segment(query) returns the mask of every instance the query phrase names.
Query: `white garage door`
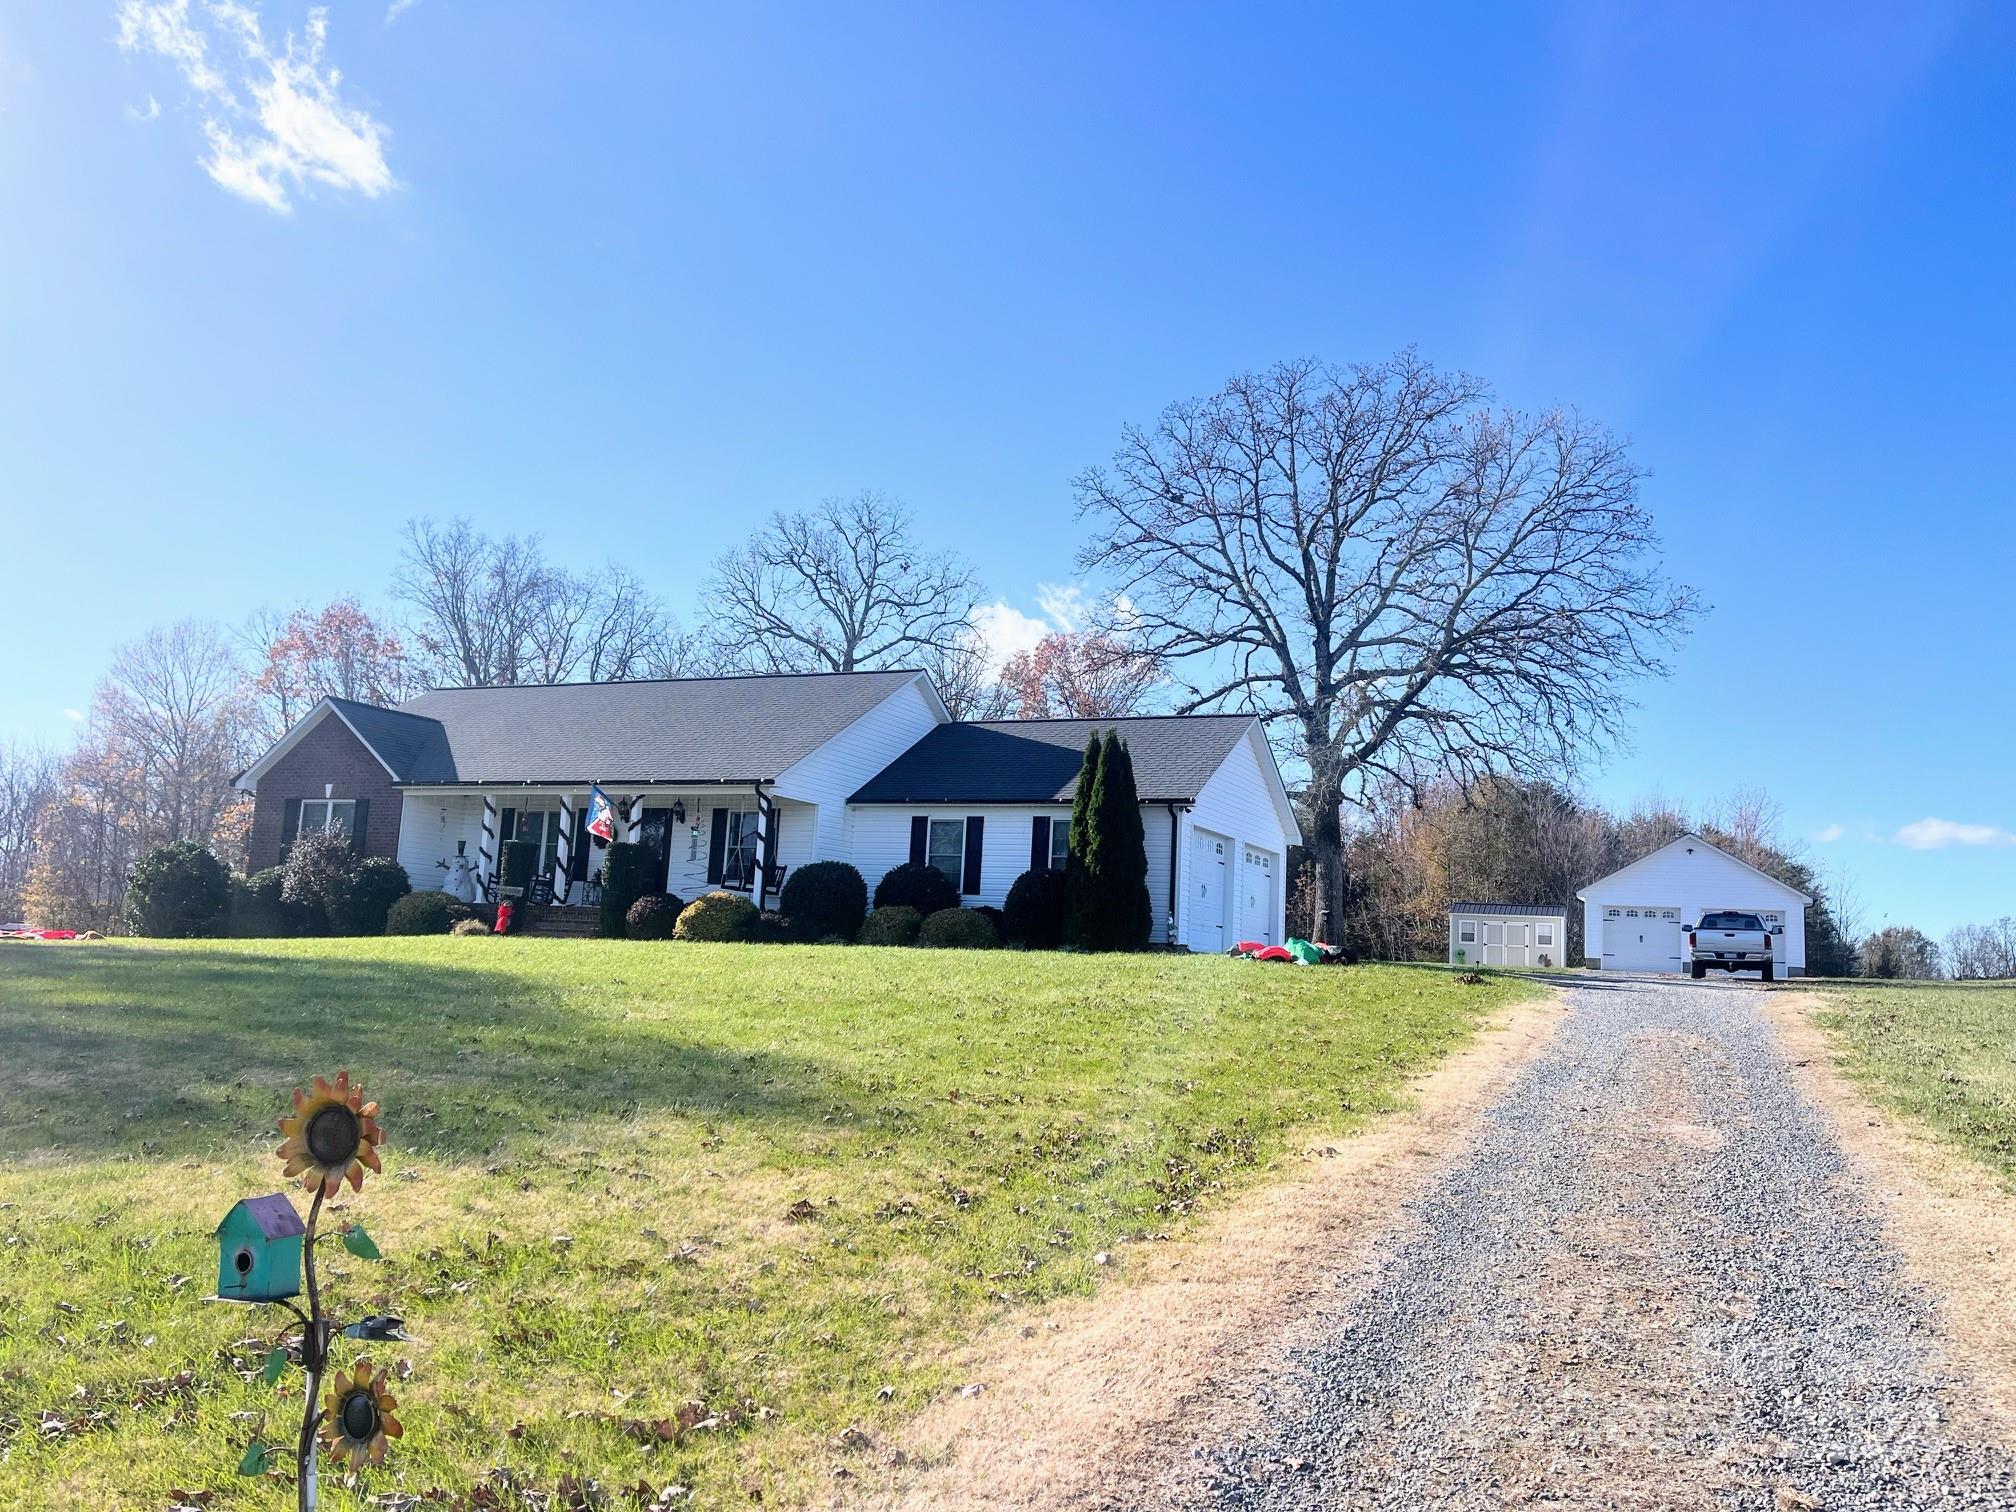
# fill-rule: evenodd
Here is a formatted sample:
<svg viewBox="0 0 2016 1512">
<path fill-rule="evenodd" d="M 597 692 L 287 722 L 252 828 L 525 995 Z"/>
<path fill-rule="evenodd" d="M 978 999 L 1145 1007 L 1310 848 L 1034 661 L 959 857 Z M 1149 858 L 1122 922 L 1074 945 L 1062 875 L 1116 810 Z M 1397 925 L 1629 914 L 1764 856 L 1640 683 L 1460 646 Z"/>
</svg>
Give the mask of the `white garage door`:
<svg viewBox="0 0 2016 1512">
<path fill-rule="evenodd" d="M 1679 972 L 1681 968 L 1681 923 L 1678 909 L 1653 906 L 1605 907 L 1603 923 L 1603 964 L 1606 969 L 1651 972 Z"/>
<path fill-rule="evenodd" d="M 1275 890 L 1279 871 L 1274 853 L 1244 846 L 1241 867 L 1242 910 L 1240 932 L 1240 940 L 1277 944 Z"/>
<path fill-rule="evenodd" d="M 1185 940 L 1192 950 L 1220 953 L 1229 948 L 1226 932 L 1226 906 L 1229 895 L 1228 856 L 1230 840 L 1202 829 L 1193 831 L 1189 906 Z"/>
</svg>

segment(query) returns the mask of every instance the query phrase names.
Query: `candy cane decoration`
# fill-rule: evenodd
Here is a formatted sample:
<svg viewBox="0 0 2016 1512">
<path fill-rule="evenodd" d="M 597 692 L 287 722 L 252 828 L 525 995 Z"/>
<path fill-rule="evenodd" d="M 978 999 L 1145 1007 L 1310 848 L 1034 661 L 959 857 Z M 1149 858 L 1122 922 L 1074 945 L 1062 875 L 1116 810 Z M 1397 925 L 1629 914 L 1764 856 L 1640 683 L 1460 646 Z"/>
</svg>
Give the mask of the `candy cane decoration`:
<svg viewBox="0 0 2016 1512">
<path fill-rule="evenodd" d="M 483 798 L 482 834 L 479 849 L 479 870 L 486 885 L 494 874 L 498 820 L 496 805 L 491 795 L 485 794 Z"/>
<path fill-rule="evenodd" d="M 555 901 L 564 904 L 571 886 L 571 865 L 575 812 L 571 796 L 563 794 L 560 798 L 560 827 L 557 841 L 553 891 Z"/>
</svg>

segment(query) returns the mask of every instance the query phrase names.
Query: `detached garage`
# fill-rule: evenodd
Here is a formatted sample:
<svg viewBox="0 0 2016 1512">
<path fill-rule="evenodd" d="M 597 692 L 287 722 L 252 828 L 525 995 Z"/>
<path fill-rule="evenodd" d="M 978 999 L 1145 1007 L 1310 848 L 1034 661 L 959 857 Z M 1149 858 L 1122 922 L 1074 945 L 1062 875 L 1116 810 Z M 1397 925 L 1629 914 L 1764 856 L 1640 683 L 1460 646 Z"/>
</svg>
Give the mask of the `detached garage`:
<svg viewBox="0 0 2016 1512">
<path fill-rule="evenodd" d="M 1690 832 L 1577 893 L 1584 906 L 1586 960 L 1590 967 L 1620 971 L 1681 973 L 1685 968 L 1685 930 L 1708 911 L 1727 910 L 1757 913 L 1773 931 L 1776 974 L 1805 974 L 1804 911 L 1812 898 Z"/>
</svg>

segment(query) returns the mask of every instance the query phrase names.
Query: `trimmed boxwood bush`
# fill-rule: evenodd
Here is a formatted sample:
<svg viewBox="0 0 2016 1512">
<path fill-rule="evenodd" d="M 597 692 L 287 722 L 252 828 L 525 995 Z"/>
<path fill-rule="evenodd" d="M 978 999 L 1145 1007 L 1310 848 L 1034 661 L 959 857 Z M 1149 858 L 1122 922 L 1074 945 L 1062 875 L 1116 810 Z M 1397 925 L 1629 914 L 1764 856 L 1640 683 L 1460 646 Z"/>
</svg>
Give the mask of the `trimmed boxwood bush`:
<svg viewBox="0 0 2016 1512">
<path fill-rule="evenodd" d="M 645 893 L 634 902 L 626 914 L 626 935 L 632 940 L 660 940 L 672 938 L 680 914 L 686 906 L 680 898 L 667 893 Z"/>
<path fill-rule="evenodd" d="M 307 911 L 287 903 L 283 896 L 284 873 L 280 867 L 274 866 L 233 882 L 230 933 L 239 938 L 279 938 L 307 933 L 312 920 Z"/>
<path fill-rule="evenodd" d="M 813 923 L 801 917 L 778 910 L 767 910 L 761 913 L 751 939 L 760 943 L 781 944 L 807 944 L 822 938 L 822 934 Z"/>
<path fill-rule="evenodd" d="M 347 931 L 351 934 L 376 935 L 385 933 L 389 912 L 399 899 L 411 893 L 412 889 L 406 869 L 396 861 L 385 857 L 371 857 L 359 863 L 350 891 L 346 912 Z"/>
<path fill-rule="evenodd" d="M 385 927 L 387 935 L 430 935 L 447 933 L 454 924 L 473 917 L 469 906 L 446 893 L 437 891 L 410 892 L 395 902 L 389 909 Z"/>
<path fill-rule="evenodd" d="M 1062 870 L 1045 868 L 1023 872 L 1011 887 L 1003 910 L 1002 933 L 1008 942 L 1034 949 L 1057 949 L 1063 945 L 1066 931 L 1068 896 L 1066 876 Z"/>
<path fill-rule="evenodd" d="M 994 923 L 978 908 L 954 908 L 941 910 L 923 918 L 918 943 L 928 947 L 982 949 L 998 949 L 1000 938 Z"/>
<path fill-rule="evenodd" d="M 608 938 L 622 938 L 626 935 L 628 910 L 646 890 L 646 877 L 650 855 L 641 844 L 616 841 L 607 847 L 602 872 L 601 933 Z"/>
<path fill-rule="evenodd" d="M 905 905 L 894 904 L 877 907 L 867 915 L 859 932 L 858 941 L 865 945 L 909 946 L 916 943 L 923 917 L 916 908 Z"/>
<path fill-rule="evenodd" d="M 875 889 L 874 906 L 878 909 L 888 906 L 905 906 L 916 909 L 922 917 L 960 904 L 956 887 L 940 870 L 927 864 L 905 863 L 887 872 Z"/>
<path fill-rule="evenodd" d="M 699 897 L 679 914 L 675 930 L 675 938 L 686 941 L 725 942 L 749 940 L 756 931 L 759 921 L 758 910 L 748 898 L 734 892 L 714 891 Z"/>
<path fill-rule="evenodd" d="M 183 840 L 159 846 L 140 857 L 130 875 L 126 900 L 128 929 L 136 935 L 172 938 L 212 937 L 224 933 L 230 920 L 232 893 L 230 873 L 207 847 Z"/>
<path fill-rule="evenodd" d="M 471 917 L 459 920 L 447 931 L 452 936 L 487 936 L 493 932 L 492 927 L 486 924 L 480 919 Z"/>
<path fill-rule="evenodd" d="M 818 861 L 795 869 L 788 875 L 780 896 L 780 910 L 804 925 L 812 939 L 833 935 L 851 938 L 857 933 L 868 909 L 868 896 L 865 881 L 856 867 L 841 861 Z"/>
<path fill-rule="evenodd" d="M 331 831 L 298 835 L 290 845 L 281 867 L 283 900 L 301 911 L 304 933 L 323 934 L 343 929 L 349 916 L 350 898 L 356 880 L 359 860 L 346 835 Z"/>
</svg>

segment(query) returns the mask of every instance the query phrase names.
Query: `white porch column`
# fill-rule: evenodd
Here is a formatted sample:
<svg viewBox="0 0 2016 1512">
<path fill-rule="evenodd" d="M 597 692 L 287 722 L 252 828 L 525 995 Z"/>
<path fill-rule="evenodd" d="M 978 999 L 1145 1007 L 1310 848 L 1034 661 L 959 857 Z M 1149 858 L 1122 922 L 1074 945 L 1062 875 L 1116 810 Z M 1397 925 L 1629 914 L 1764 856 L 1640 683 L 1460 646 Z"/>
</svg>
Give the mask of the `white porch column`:
<svg viewBox="0 0 2016 1512">
<path fill-rule="evenodd" d="M 759 910 L 767 908 L 768 870 L 766 864 L 773 821 L 773 807 L 759 790 L 756 811 L 757 826 L 755 875 L 752 881 L 752 894 Z"/>
<path fill-rule="evenodd" d="M 629 843 L 637 843 L 641 835 L 642 816 L 645 803 L 645 794 L 636 794 L 631 797 L 627 806 L 627 821 L 624 839 Z"/>
<path fill-rule="evenodd" d="M 571 872 L 573 837 L 575 818 L 574 800 L 571 795 L 563 793 L 559 797 L 560 828 L 557 840 L 553 892 L 555 903 L 564 905 L 568 902 L 571 889 Z"/>
<path fill-rule="evenodd" d="M 486 887 L 495 875 L 498 850 L 498 812 L 493 794 L 485 792 L 482 796 L 483 810 L 481 834 L 479 845 L 479 879 Z"/>
</svg>

